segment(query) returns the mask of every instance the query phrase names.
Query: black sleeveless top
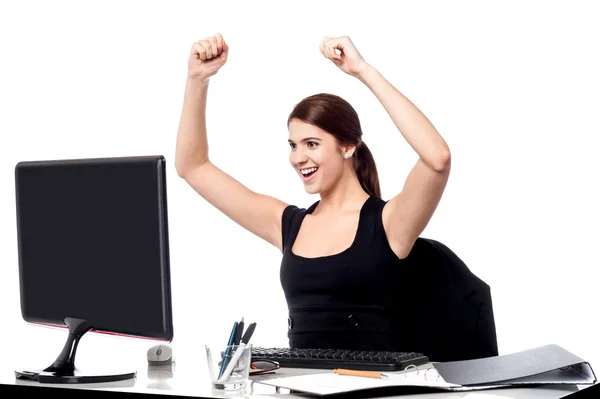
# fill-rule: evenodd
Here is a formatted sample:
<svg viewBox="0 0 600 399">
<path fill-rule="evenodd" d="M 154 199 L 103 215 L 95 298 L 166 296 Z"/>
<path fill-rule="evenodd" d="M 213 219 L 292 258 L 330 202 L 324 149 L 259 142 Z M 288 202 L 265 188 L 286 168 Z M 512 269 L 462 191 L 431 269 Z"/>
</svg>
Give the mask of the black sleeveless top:
<svg viewBox="0 0 600 399">
<path fill-rule="evenodd" d="M 370 196 L 361 208 L 358 226 L 354 241 L 349 248 L 337 254 L 312 258 L 306 258 L 293 253 L 292 248 L 304 217 L 313 212 L 319 202 L 306 209 L 290 205 L 284 209 L 282 220 L 282 259 L 280 271 L 280 279 L 289 309 L 288 328 L 289 345 L 293 348 L 330 348 L 362 350 L 394 350 L 392 321 L 394 300 L 392 293 L 398 284 L 394 275 L 401 262 L 389 245 L 382 223 L 382 211 L 386 202 L 375 196 Z"/>
</svg>

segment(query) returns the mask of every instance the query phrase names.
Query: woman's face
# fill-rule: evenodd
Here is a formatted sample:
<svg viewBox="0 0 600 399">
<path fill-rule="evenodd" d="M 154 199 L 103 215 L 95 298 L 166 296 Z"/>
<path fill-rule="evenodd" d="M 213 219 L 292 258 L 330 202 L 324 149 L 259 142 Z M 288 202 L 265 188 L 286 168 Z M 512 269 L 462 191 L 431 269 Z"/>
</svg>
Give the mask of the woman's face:
<svg viewBox="0 0 600 399">
<path fill-rule="evenodd" d="M 345 161 L 336 140 L 332 135 L 317 127 L 295 119 L 289 123 L 290 162 L 303 182 L 306 191 L 310 194 L 321 193 L 330 189 L 337 183 L 342 175 Z"/>
</svg>

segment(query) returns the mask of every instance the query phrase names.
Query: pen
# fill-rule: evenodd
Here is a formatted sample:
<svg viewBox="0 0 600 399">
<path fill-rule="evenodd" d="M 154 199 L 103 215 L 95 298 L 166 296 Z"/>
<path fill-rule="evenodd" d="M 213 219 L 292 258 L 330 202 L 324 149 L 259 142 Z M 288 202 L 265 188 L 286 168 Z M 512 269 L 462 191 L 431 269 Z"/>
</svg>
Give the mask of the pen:
<svg viewBox="0 0 600 399">
<path fill-rule="evenodd" d="M 229 359 L 231 349 L 231 345 L 233 345 L 238 329 L 238 322 L 236 321 L 233 326 L 225 353 L 222 361 L 220 370 L 219 374 L 219 378 L 221 377 L 225 369 L 227 362 L 228 357 Z"/>
<path fill-rule="evenodd" d="M 241 320 L 238 324 L 236 337 L 235 337 L 233 345 L 239 345 L 244 329 L 244 319 L 243 316 Z"/>
<path fill-rule="evenodd" d="M 371 378 L 387 378 L 387 375 L 377 372 L 361 371 L 357 370 L 339 369 L 334 369 L 333 372 L 340 375 L 355 376 Z"/>
<path fill-rule="evenodd" d="M 248 343 L 256 327 L 256 323 L 254 322 L 252 323 L 251 323 L 245 333 L 243 338 L 241 339 L 246 343 Z"/>
<path fill-rule="evenodd" d="M 234 354 L 231 360 L 228 364 L 225 370 L 220 377 L 217 382 L 220 384 L 224 383 L 231 374 L 235 365 L 245 350 L 246 346 L 250 339 L 256 327 L 256 323 L 251 323 L 245 333 L 241 340 L 241 342 Z"/>
</svg>

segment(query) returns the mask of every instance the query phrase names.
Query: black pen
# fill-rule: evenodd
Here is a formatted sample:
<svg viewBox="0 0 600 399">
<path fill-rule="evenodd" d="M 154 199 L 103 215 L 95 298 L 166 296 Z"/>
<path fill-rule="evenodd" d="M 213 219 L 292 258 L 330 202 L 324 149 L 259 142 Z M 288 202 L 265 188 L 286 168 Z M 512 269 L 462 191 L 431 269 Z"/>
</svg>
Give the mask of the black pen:
<svg viewBox="0 0 600 399">
<path fill-rule="evenodd" d="M 242 338 L 242 342 L 246 345 L 249 341 L 256 327 L 256 323 L 254 322 L 250 324 L 248 328 L 244 334 Z"/>
<path fill-rule="evenodd" d="M 244 319 L 243 316 L 241 320 L 238 324 L 238 329 L 236 332 L 236 337 L 235 337 L 233 345 L 239 345 L 244 331 Z"/>
</svg>

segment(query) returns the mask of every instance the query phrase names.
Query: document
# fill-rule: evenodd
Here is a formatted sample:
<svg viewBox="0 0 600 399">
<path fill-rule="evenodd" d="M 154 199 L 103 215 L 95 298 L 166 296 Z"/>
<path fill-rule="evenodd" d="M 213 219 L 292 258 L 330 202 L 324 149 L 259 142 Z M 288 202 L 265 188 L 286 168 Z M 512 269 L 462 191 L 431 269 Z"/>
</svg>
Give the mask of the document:
<svg viewBox="0 0 600 399">
<path fill-rule="evenodd" d="M 548 345 L 511 354 L 463 361 L 432 363 L 425 368 L 409 369 L 399 372 L 382 372 L 379 378 L 337 374 L 333 371 L 324 373 L 309 374 L 256 381 L 258 383 L 319 395 L 327 395 L 393 387 L 402 387 L 423 388 L 428 391 L 436 390 L 457 391 L 470 391 L 490 389 L 512 386 L 521 386 L 545 384 L 573 384 L 580 385 L 593 384 L 597 381 L 592 368 L 589 363 L 556 345 Z"/>
</svg>

